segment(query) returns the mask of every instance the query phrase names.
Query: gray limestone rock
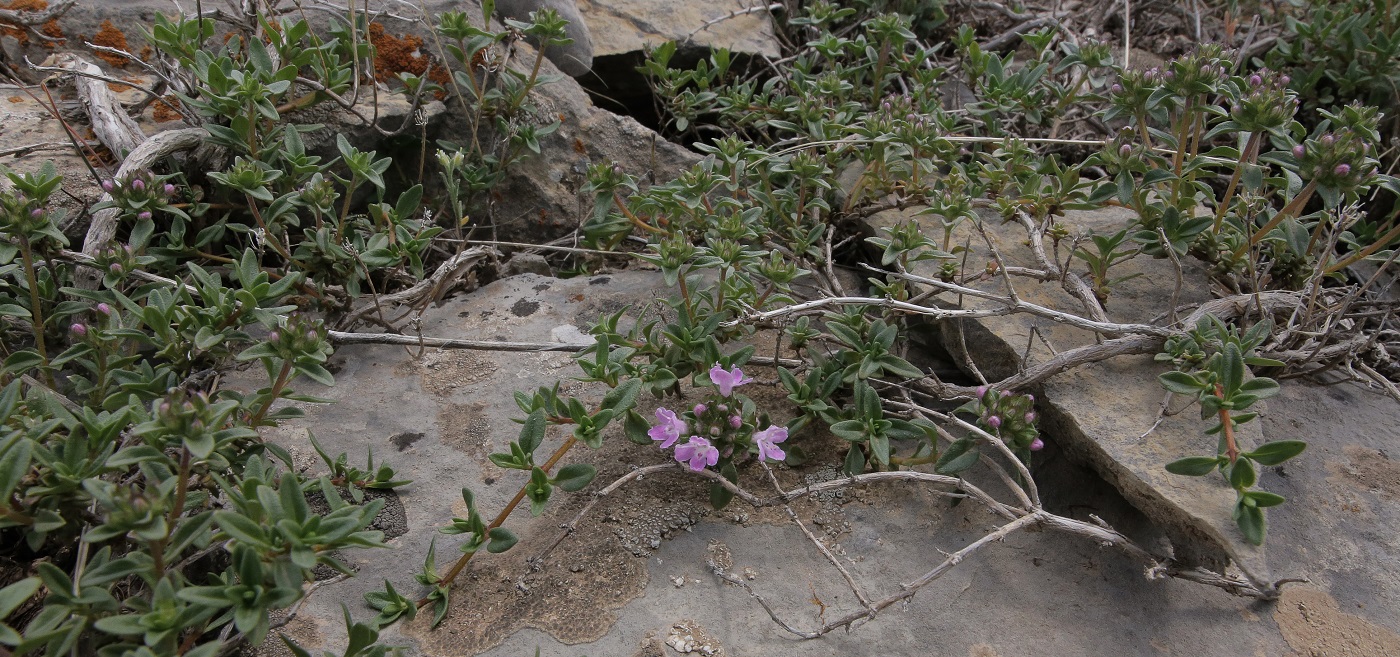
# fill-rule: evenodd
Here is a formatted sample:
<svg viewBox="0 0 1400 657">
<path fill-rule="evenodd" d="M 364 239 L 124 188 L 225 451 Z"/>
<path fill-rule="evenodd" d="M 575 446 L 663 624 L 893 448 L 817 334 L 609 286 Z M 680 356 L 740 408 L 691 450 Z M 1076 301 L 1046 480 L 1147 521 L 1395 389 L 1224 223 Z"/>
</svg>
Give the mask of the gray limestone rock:
<svg viewBox="0 0 1400 657">
<path fill-rule="evenodd" d="M 593 67 L 594 46 L 589 27 L 574 0 L 498 0 L 496 7 L 500 17 L 521 21 L 528 21 L 530 13 L 542 9 L 553 9 L 568 23 L 566 34 L 574 42 L 564 46 L 552 46 L 545 51 L 546 58 L 553 63 L 562 72 L 570 76 L 577 77 L 588 73 Z"/>
</svg>

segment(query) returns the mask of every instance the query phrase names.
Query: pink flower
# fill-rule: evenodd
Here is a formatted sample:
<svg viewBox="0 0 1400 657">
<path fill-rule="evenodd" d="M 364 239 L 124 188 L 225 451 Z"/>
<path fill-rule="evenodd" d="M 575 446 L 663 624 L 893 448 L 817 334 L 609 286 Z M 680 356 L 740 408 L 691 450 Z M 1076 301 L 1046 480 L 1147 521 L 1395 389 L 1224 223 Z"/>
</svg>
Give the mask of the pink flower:
<svg viewBox="0 0 1400 657">
<path fill-rule="evenodd" d="M 983 385 L 978 387 L 975 392 L 978 399 L 983 398 L 989 390 L 988 386 Z"/>
<path fill-rule="evenodd" d="M 684 463 L 688 462 L 690 468 L 697 472 L 716 464 L 719 456 L 718 450 L 705 438 L 698 436 L 691 436 L 687 443 L 677 446 L 675 450 L 675 459 L 679 462 Z"/>
<path fill-rule="evenodd" d="M 648 434 L 653 440 L 662 443 L 658 446 L 662 449 L 671 447 L 687 429 L 686 423 L 677 416 L 674 412 L 664 408 L 657 408 L 655 413 L 658 423 L 649 430 Z"/>
<path fill-rule="evenodd" d="M 987 424 L 994 429 L 999 429 L 1002 424 L 1002 419 L 998 416 L 994 415 L 987 418 Z"/>
<path fill-rule="evenodd" d="M 719 363 L 715 363 L 709 372 L 710 379 L 718 388 L 721 395 L 725 397 L 729 397 L 735 387 L 752 382 L 753 378 L 745 378 L 741 369 L 736 367 L 731 371 L 724 370 Z"/>
<path fill-rule="evenodd" d="M 1030 446 L 1030 451 L 1039 451 L 1044 448 L 1044 444 L 1041 439 L 1037 437 L 1032 442 Z"/>
<path fill-rule="evenodd" d="M 788 437 L 788 430 L 782 426 L 770 426 L 769 428 L 754 433 L 754 438 L 759 450 L 759 456 L 761 460 L 772 460 L 783 461 L 785 457 L 785 451 L 776 445 L 785 441 Z"/>
</svg>

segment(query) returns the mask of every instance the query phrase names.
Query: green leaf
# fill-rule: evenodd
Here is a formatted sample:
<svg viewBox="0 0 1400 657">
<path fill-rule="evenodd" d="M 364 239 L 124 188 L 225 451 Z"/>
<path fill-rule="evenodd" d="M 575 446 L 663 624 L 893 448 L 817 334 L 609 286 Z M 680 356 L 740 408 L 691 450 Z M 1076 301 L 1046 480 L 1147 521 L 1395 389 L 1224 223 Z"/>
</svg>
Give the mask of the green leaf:
<svg viewBox="0 0 1400 657">
<path fill-rule="evenodd" d="M 642 389 L 642 380 L 633 378 L 606 393 L 601 403 L 601 409 L 611 409 L 616 413 L 631 409 L 638 395 Z"/>
<path fill-rule="evenodd" d="M 595 467 L 589 464 L 575 463 L 561 468 L 553 479 L 554 484 L 568 492 L 575 492 L 587 486 L 596 476 L 597 472 Z"/>
<path fill-rule="evenodd" d="M 1173 371 L 1159 375 L 1159 382 L 1164 388 L 1173 393 L 1191 396 L 1199 395 L 1204 386 L 1196 377 L 1185 372 Z"/>
<path fill-rule="evenodd" d="M 935 472 L 944 475 L 955 475 L 969 468 L 979 460 L 980 452 L 975 441 L 970 438 L 961 438 L 950 445 L 940 456 L 935 465 Z"/>
<path fill-rule="evenodd" d="M 1247 540 L 1254 545 L 1262 545 L 1266 535 L 1266 522 L 1264 512 L 1261 508 L 1245 504 L 1245 498 L 1242 497 L 1236 505 L 1234 512 L 1234 519 Z"/>
<path fill-rule="evenodd" d="M 1257 474 L 1254 468 L 1252 461 L 1246 458 L 1241 458 L 1236 460 L 1230 470 L 1230 484 L 1239 491 L 1253 486 L 1257 480 Z"/>
<path fill-rule="evenodd" d="M 1215 470 L 1220 464 L 1219 457 L 1189 457 L 1169 463 L 1165 466 L 1166 470 L 1173 474 L 1188 476 L 1204 476 Z"/>
<path fill-rule="evenodd" d="M 215 513 L 214 520 L 225 533 L 236 540 L 257 547 L 268 548 L 264 527 L 243 514 L 229 511 L 220 511 Z"/>
<path fill-rule="evenodd" d="M 865 431 L 866 424 L 858 420 L 845 420 L 831 425 L 830 429 L 833 434 L 839 437 L 852 442 L 864 442 L 866 438 Z"/>
<path fill-rule="evenodd" d="M 498 527 L 493 529 L 489 530 L 490 541 L 487 546 L 487 551 L 494 554 L 504 552 L 508 550 L 518 542 L 518 538 L 514 533 L 507 529 L 502 527 Z"/>
<path fill-rule="evenodd" d="M 34 594 L 38 589 L 41 583 L 40 579 L 36 577 L 28 577 L 0 589 L 0 620 L 5 618 Z"/>
<path fill-rule="evenodd" d="M 532 454 L 541 443 L 544 437 L 547 426 L 547 417 L 544 409 L 537 409 L 526 418 L 519 437 L 518 443 L 526 453 Z"/>
<path fill-rule="evenodd" d="M 644 417 L 633 410 L 628 410 L 624 422 L 624 431 L 627 438 L 632 442 L 641 445 L 649 445 L 653 443 L 648 433 L 651 427 Z"/>
<path fill-rule="evenodd" d="M 718 482 L 710 484 L 709 497 L 711 505 L 716 511 L 721 510 L 727 506 L 732 500 L 734 496 L 733 492 Z"/>
<path fill-rule="evenodd" d="M 843 472 L 848 475 L 853 476 L 864 471 L 866 463 L 865 455 L 858 444 L 852 444 L 843 463 Z"/>
<path fill-rule="evenodd" d="M 1278 465 L 1296 456 L 1305 450 L 1307 445 L 1304 441 L 1292 440 L 1270 442 L 1242 455 L 1257 462 L 1261 465 L 1268 466 Z"/>
<path fill-rule="evenodd" d="M 1287 501 L 1283 496 L 1265 491 L 1249 491 L 1243 494 L 1252 501 L 1254 505 L 1260 508 L 1265 508 L 1279 505 Z"/>
</svg>

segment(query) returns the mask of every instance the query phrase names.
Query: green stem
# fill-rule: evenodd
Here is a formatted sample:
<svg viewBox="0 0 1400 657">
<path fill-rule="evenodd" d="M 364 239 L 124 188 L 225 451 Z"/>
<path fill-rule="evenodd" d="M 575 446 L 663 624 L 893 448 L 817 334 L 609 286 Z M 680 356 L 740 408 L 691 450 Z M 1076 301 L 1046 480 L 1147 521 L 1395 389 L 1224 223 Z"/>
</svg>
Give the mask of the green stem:
<svg viewBox="0 0 1400 657">
<path fill-rule="evenodd" d="M 1258 132 L 1251 133 L 1238 161 L 1233 175 L 1227 187 L 1224 197 L 1218 205 L 1213 227 L 1213 233 L 1218 234 L 1221 228 L 1224 216 L 1232 200 L 1246 164 L 1252 164 L 1261 141 L 1262 133 Z"/>
<path fill-rule="evenodd" d="M 1316 181 L 1310 181 L 1289 204 L 1282 209 L 1268 222 L 1256 232 L 1247 242 L 1234 252 L 1233 257 L 1238 259 L 1244 256 L 1247 251 L 1289 216 L 1295 215 L 1302 210 L 1316 189 Z"/>
<path fill-rule="evenodd" d="M 57 390 L 57 386 L 52 373 L 49 369 L 49 361 L 44 333 L 45 322 L 41 300 L 39 296 L 37 274 L 34 264 L 32 252 L 32 246 L 27 237 L 21 233 L 18 237 L 31 304 L 30 311 L 36 349 L 41 357 L 46 378 L 50 388 Z"/>
<path fill-rule="evenodd" d="M 1396 238 L 1400 236 L 1400 224 L 1398 224 L 1370 245 L 1327 268 L 1324 273 L 1331 274 L 1349 266 L 1362 259 L 1369 256 Z"/>
<path fill-rule="evenodd" d="M 292 362 L 289 360 L 285 360 L 266 400 L 254 416 L 248 422 L 248 426 L 256 428 L 266 415 L 272 405 L 279 396 L 289 379 L 292 368 Z"/>
<path fill-rule="evenodd" d="M 512 116 L 516 112 L 535 84 L 542 62 L 545 57 L 545 53 L 549 45 L 549 42 L 542 42 L 540 47 L 530 75 L 524 87 L 514 100 L 507 114 Z"/>
<path fill-rule="evenodd" d="M 511 501 L 498 514 L 486 528 L 488 533 L 493 529 L 500 527 L 514 510 L 524 499 L 529 486 L 528 482 L 519 489 Z M 438 582 L 439 586 L 450 586 L 455 579 L 465 567 L 475 553 L 471 552 L 462 555 L 447 573 Z M 578 441 L 572 434 L 551 456 L 541 469 L 547 474 Z M 430 602 L 429 598 L 425 597 L 417 600 L 417 606 L 422 607 Z"/>
</svg>

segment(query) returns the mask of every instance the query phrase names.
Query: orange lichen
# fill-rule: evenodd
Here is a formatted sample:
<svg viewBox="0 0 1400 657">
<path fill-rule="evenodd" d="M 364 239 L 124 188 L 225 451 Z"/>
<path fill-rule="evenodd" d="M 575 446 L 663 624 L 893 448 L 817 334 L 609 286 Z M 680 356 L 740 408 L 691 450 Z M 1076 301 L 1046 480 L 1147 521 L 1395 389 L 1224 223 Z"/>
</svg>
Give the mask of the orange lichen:
<svg viewBox="0 0 1400 657">
<path fill-rule="evenodd" d="M 8 3 L 0 2 L 0 8 L 26 12 L 42 12 L 48 8 L 48 0 L 12 0 Z M 0 34 L 11 36 L 15 37 L 21 45 L 28 45 L 30 41 L 30 35 L 26 30 L 18 26 L 0 25 Z M 55 19 L 45 22 L 38 30 L 41 34 L 54 39 L 63 39 L 63 34 Z M 53 42 L 44 42 L 45 47 L 52 48 Z"/>
<path fill-rule="evenodd" d="M 429 80 L 440 85 L 447 85 L 450 81 L 450 76 L 446 68 L 434 63 L 420 52 L 423 43 L 422 38 L 413 35 L 395 36 L 388 33 L 381 23 L 370 23 L 369 28 L 369 38 L 375 49 L 374 67 L 376 80 L 388 81 L 396 78 L 398 73 L 407 73 L 420 76 L 426 75 Z"/>
<path fill-rule="evenodd" d="M 15 103 L 20 103 L 24 102 L 24 98 L 19 96 L 12 96 L 8 98 L 8 102 Z"/>
<path fill-rule="evenodd" d="M 166 96 L 157 100 L 152 103 L 153 118 L 159 122 L 178 120 L 182 118 L 181 114 L 175 109 L 175 104 L 179 102 L 175 96 L 171 95 Z"/>
<path fill-rule="evenodd" d="M 130 52 L 129 47 L 125 34 L 115 27 L 110 20 L 104 20 L 98 32 L 91 38 L 93 44 Z M 111 65 L 117 67 L 126 66 L 129 62 L 127 57 L 107 52 L 99 51 L 96 56 Z"/>
</svg>

